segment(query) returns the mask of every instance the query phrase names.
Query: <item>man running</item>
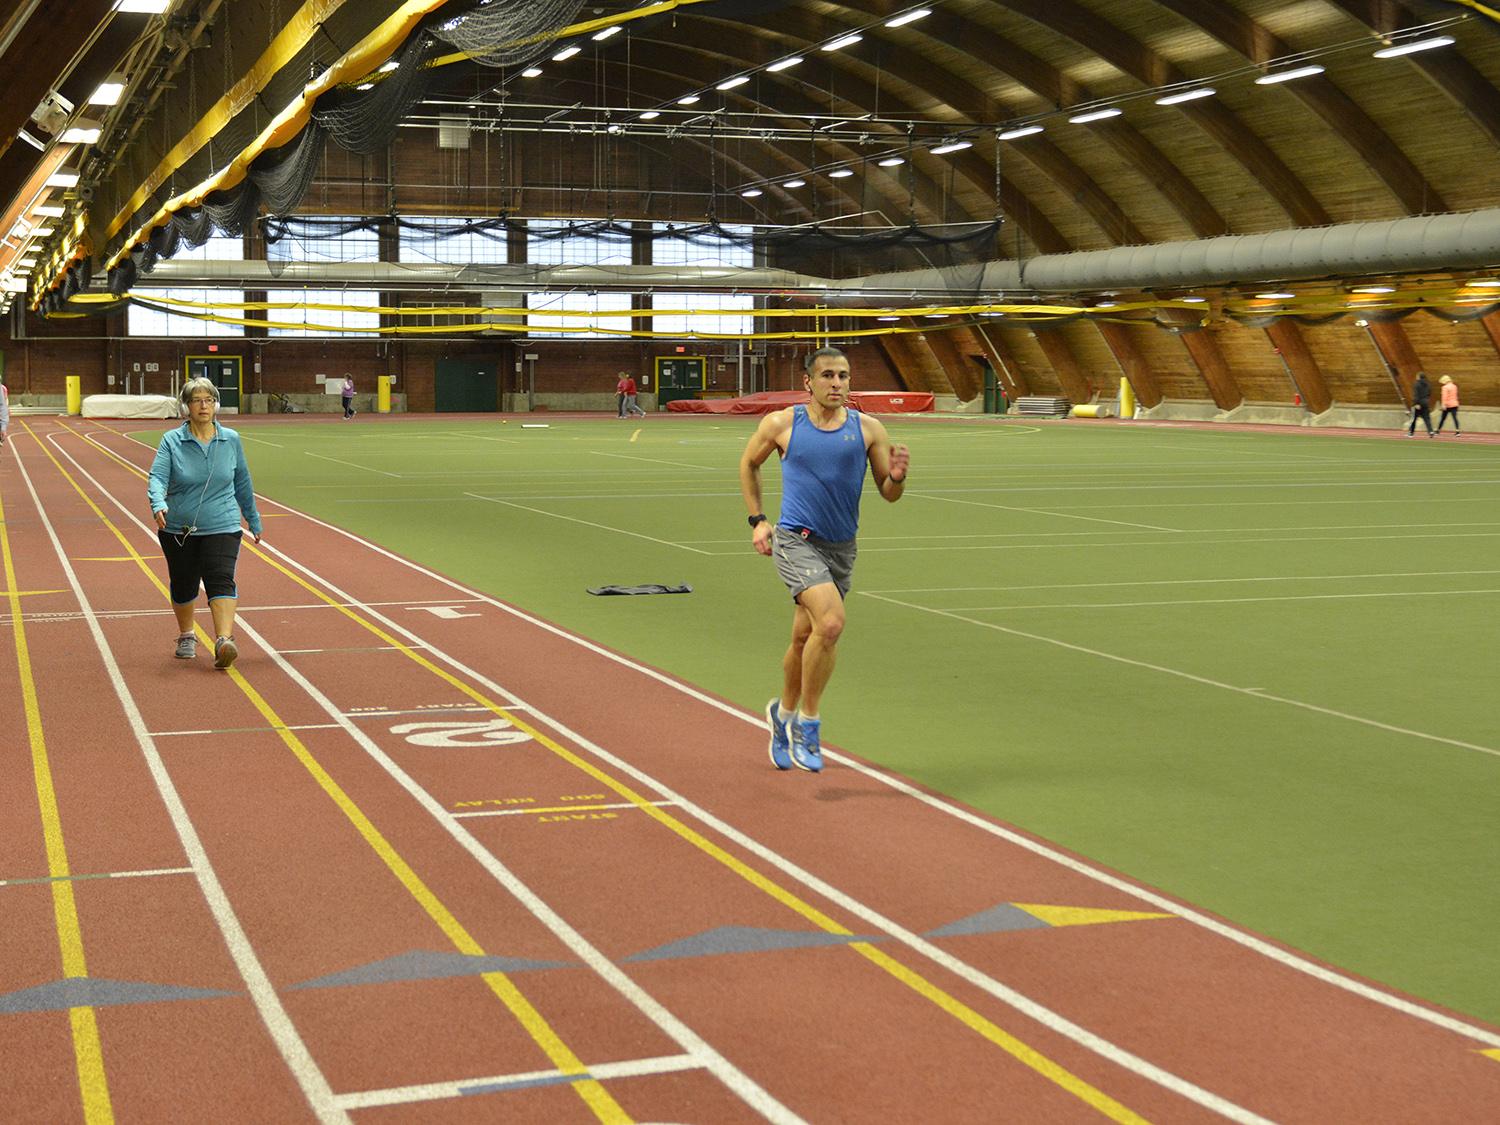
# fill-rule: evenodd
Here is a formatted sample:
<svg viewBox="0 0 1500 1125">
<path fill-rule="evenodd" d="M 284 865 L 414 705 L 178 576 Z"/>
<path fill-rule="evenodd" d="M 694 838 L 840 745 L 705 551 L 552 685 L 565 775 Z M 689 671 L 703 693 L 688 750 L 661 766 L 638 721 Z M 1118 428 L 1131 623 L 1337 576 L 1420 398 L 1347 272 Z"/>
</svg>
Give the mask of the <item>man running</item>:
<svg viewBox="0 0 1500 1125">
<path fill-rule="evenodd" d="M 837 643 L 845 625 L 844 600 L 849 589 L 855 556 L 860 499 L 867 462 L 880 495 L 890 503 L 902 497 L 910 456 L 905 445 L 893 445 L 882 422 L 847 407 L 851 365 L 839 349 L 823 346 L 804 358 L 805 385 L 813 401 L 770 414 L 761 421 L 741 457 L 740 478 L 755 550 L 774 559 L 795 603 L 791 642 L 783 658 L 782 694 L 767 704 L 771 760 L 777 769 L 822 770 L 819 702 L 834 669 Z M 760 468 L 774 450 L 782 459 L 783 494 L 780 521 L 772 525 L 762 511 Z"/>
</svg>

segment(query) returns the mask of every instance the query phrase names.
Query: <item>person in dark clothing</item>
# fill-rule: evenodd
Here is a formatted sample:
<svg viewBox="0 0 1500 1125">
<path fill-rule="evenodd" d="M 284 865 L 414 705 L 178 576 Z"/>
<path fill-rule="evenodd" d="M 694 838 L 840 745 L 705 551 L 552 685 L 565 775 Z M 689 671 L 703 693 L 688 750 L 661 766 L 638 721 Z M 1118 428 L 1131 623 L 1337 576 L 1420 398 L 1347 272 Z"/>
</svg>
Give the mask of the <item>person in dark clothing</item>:
<svg viewBox="0 0 1500 1125">
<path fill-rule="evenodd" d="M 1430 415 L 1431 386 L 1424 371 L 1418 371 L 1412 390 L 1412 415 L 1407 436 L 1414 436 L 1415 426 L 1419 418 L 1424 422 L 1429 437 L 1435 437 Z"/>
</svg>

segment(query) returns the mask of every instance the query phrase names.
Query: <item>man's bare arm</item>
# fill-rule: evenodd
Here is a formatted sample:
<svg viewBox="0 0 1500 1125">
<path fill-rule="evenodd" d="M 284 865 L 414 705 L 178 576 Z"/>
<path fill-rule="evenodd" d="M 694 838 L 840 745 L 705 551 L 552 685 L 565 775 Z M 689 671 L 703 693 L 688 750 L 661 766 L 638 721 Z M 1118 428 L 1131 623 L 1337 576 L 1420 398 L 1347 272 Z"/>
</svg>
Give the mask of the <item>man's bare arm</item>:
<svg viewBox="0 0 1500 1125">
<path fill-rule="evenodd" d="M 909 451 L 905 445 L 892 443 L 885 427 L 880 421 L 868 415 L 861 415 L 861 423 L 867 435 L 867 455 L 878 491 L 885 500 L 893 503 L 901 497 L 909 465 Z"/>
</svg>

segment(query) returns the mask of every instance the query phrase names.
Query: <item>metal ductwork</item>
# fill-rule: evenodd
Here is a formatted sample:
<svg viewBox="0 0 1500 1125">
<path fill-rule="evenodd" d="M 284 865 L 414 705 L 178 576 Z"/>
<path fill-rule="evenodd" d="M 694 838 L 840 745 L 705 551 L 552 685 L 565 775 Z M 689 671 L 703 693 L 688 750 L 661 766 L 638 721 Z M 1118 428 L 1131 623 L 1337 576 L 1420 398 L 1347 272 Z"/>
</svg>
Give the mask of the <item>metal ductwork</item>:
<svg viewBox="0 0 1500 1125">
<path fill-rule="evenodd" d="M 1102 289 L 1149 289 L 1450 270 L 1466 270 L 1500 264 L 1500 208 L 1467 213 L 1426 216 L 1325 227 L 1041 256 L 1023 261 L 993 261 L 984 265 L 907 271 L 832 282 L 833 288 L 928 291 L 941 287 L 962 294 L 1026 291 L 1050 293 Z"/>
</svg>

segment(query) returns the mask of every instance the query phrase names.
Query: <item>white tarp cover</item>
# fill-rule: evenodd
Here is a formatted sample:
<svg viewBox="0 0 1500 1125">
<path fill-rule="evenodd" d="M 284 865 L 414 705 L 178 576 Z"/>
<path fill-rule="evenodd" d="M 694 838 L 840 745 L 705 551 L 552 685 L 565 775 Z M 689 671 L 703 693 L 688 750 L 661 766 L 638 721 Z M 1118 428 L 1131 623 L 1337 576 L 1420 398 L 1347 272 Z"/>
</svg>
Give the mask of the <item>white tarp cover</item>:
<svg viewBox="0 0 1500 1125">
<path fill-rule="evenodd" d="M 120 395 L 98 394 L 83 397 L 81 413 L 84 418 L 109 418 L 126 419 L 149 418 L 179 418 L 179 403 L 176 396 L 160 395 Z"/>
</svg>

